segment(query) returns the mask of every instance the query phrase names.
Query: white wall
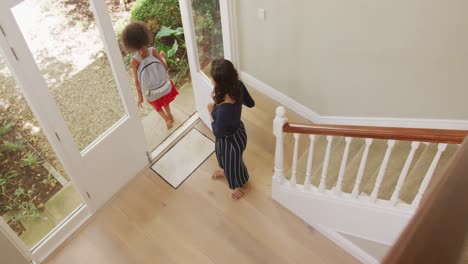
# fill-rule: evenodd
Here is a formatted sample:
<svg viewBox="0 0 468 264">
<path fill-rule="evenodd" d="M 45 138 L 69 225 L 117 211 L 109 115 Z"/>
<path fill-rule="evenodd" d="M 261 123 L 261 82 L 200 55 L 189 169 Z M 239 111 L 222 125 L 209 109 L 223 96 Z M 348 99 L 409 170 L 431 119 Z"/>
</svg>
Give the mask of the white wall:
<svg viewBox="0 0 468 264">
<path fill-rule="evenodd" d="M 366 117 L 390 117 L 456 119 L 468 119 L 468 0 L 268 0 L 236 0 L 240 57 L 240 69 L 322 115 Z M 266 9 L 266 21 L 260 21 L 257 17 L 258 8 Z"/>
</svg>

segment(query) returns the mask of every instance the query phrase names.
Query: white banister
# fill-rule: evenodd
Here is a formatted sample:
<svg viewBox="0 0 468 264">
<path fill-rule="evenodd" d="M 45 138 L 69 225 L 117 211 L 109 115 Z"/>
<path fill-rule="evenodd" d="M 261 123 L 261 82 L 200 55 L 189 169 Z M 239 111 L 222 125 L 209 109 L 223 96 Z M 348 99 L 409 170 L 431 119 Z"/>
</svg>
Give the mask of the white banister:
<svg viewBox="0 0 468 264">
<path fill-rule="evenodd" d="M 357 198 L 359 194 L 359 190 L 361 182 L 364 172 L 366 165 L 369 149 L 373 141 L 373 139 L 367 138 L 365 140 L 365 148 L 359 167 L 356 179 L 355 184 L 353 188 L 352 195 L 355 198 Z"/>
<path fill-rule="evenodd" d="M 416 151 L 418 148 L 420 144 L 420 142 L 412 142 L 411 147 L 410 153 L 409 153 L 403 168 L 401 172 L 397 183 L 394 191 L 391 197 L 390 201 L 392 205 L 396 205 L 397 201 L 398 203 L 399 195 L 400 191 L 405 180 L 407 176 Z"/>
<path fill-rule="evenodd" d="M 385 175 L 390 156 L 395 143 L 395 140 L 388 140 L 388 146 L 381 166 L 379 170 L 375 185 L 371 194 L 371 198 L 375 201 L 377 198 L 382 181 Z"/>
<path fill-rule="evenodd" d="M 426 190 L 435 170 L 439 162 L 440 158 L 442 154 L 445 150 L 447 146 L 447 144 L 438 144 L 438 151 L 435 156 L 427 172 L 424 177 L 417 194 L 412 203 L 412 207 L 415 208 L 417 207 L 421 200 L 423 195 Z"/>
<path fill-rule="evenodd" d="M 290 182 L 291 187 L 296 187 L 297 162 L 298 156 L 299 134 L 295 133 L 293 135 L 295 141 L 294 146 L 293 158 L 292 163 L 292 173 L 291 177 Z"/>
<path fill-rule="evenodd" d="M 315 136 L 313 135 L 309 135 L 310 142 L 309 149 L 308 157 L 307 162 L 306 177 L 304 183 L 304 187 L 305 189 L 309 189 L 311 180 L 312 168 L 313 155 L 314 145 Z"/>
<path fill-rule="evenodd" d="M 278 182 L 282 183 L 284 179 L 283 171 L 284 167 L 283 165 L 284 155 L 284 146 L 283 141 L 284 137 L 283 128 L 287 121 L 285 107 L 279 106 L 276 110 L 276 116 L 273 122 L 273 133 L 276 138 L 275 158 L 274 173 L 274 177 Z"/>
<path fill-rule="evenodd" d="M 335 193 L 338 195 L 340 195 L 342 190 L 342 183 L 344 176 L 345 170 L 346 168 L 349 151 L 350 144 L 352 140 L 352 138 L 350 137 L 346 137 L 345 139 L 345 143 L 346 143 L 340 167 L 338 179 L 337 184 L 335 189 Z"/>
<path fill-rule="evenodd" d="M 329 161 L 331 152 L 331 148 L 333 139 L 333 136 L 327 136 L 327 141 L 328 141 L 326 149 L 325 157 L 322 170 L 321 180 L 319 186 L 319 190 L 320 192 L 324 192 L 325 188 L 325 182 L 327 174 Z"/>
</svg>

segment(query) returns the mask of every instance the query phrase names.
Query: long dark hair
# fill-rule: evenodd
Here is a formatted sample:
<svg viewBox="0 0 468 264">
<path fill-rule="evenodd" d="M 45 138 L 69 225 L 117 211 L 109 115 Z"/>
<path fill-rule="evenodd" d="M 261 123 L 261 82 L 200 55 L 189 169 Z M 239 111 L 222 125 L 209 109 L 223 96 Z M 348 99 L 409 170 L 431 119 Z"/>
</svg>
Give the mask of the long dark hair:
<svg viewBox="0 0 468 264">
<path fill-rule="evenodd" d="M 211 70 L 211 75 L 215 83 L 214 88 L 212 95 L 215 104 L 221 104 L 225 99 L 225 95 L 228 94 L 232 100 L 238 102 L 242 100 L 242 91 L 240 85 L 240 81 L 238 77 L 238 73 L 231 61 L 223 59 L 216 59 L 212 61 Z"/>
</svg>

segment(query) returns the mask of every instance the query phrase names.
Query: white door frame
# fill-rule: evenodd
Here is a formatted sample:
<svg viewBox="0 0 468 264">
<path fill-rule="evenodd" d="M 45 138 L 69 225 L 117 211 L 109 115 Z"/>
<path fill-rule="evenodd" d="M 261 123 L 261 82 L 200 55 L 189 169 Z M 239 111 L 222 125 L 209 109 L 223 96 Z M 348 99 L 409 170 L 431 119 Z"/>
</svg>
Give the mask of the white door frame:
<svg viewBox="0 0 468 264">
<path fill-rule="evenodd" d="M 232 62 L 239 72 L 239 55 L 237 35 L 236 7 L 235 0 L 221 0 L 220 3 L 221 14 L 222 30 L 224 50 L 224 57 Z"/>
<path fill-rule="evenodd" d="M 0 217 L 0 233 L 3 233 L 8 239 L 16 248 L 27 260 L 32 261 L 38 262 L 36 257 L 34 257 L 32 253 L 25 245 L 16 234 L 9 226 L 4 220 L 4 219 Z"/>
<path fill-rule="evenodd" d="M 10 9 L 23 0 L 9 0 L 0 4 L 0 24 L 5 34 L 0 33 L 0 48 L 11 71 L 18 83 L 29 106 L 38 120 L 44 133 L 68 175 L 83 198 L 85 206 L 78 209 L 35 248 L 32 254 L 36 262 L 41 262 L 103 205 L 142 169 L 146 166 L 148 162 L 146 154 L 148 149 L 145 139 L 142 125 L 138 115 L 138 110 L 131 91 L 131 87 L 114 33 L 112 24 L 105 1 L 97 0 L 90 0 L 97 25 L 100 31 L 105 50 L 111 66 L 113 74 L 125 111 L 123 117 L 82 151 L 79 150 L 39 70 Z M 20 239 L 9 238 L 17 243 L 18 248 L 25 248 Z M 123 149 L 114 149 L 118 146 Z M 0 228 L 5 229 L 4 224 Z"/>
<path fill-rule="evenodd" d="M 131 92 L 131 88 L 115 37 L 112 25 L 105 2 L 100 0 L 90 0 L 98 27 L 100 31 L 108 58 L 126 111 L 126 116 L 110 128 L 83 151 L 79 151 L 55 103 L 47 89 L 36 89 L 38 85 L 47 88 L 42 76 L 31 76 L 31 72 L 38 72 L 37 64 L 33 63 L 23 63 L 24 61 L 35 62 L 22 35 L 8 33 L 12 28 L 20 32 L 9 10 L 0 9 L 0 23 L 8 36 L 8 40 L 0 33 L 0 48 L 3 52 L 6 61 L 23 92 L 25 98 L 42 127 L 43 131 L 78 191 L 79 191 L 85 203 L 83 207 L 77 209 L 73 215 L 64 221 L 66 225 L 60 225 L 31 253 L 5 223 L 0 221 L 0 228 L 7 233 L 24 255 L 39 263 L 46 259 L 49 255 L 100 208 L 109 200 L 112 195 L 107 195 L 103 198 L 96 200 L 89 197 L 95 197 L 89 175 L 82 167 L 96 158 L 109 154 L 104 152 L 92 153 L 93 149 L 100 146 L 116 130 L 127 121 L 133 119 L 127 124 L 138 128 L 140 135 L 133 135 L 131 139 L 140 138 L 144 140 L 134 143 L 134 148 L 142 150 L 141 156 L 137 158 L 144 168 L 147 162 L 145 154 L 148 148 L 144 139 L 143 128 L 138 116 L 138 111 Z M 224 56 L 238 66 L 237 47 L 235 24 L 235 7 L 234 0 L 220 0 L 220 6 L 224 52 Z M 187 11 L 191 6 L 188 0 L 179 0 L 185 33 L 187 47 L 191 46 L 196 51 L 196 43 L 192 41 L 195 37 L 192 16 Z M 189 58 L 192 80 L 195 75 L 212 88 L 211 81 L 205 76 L 193 71 L 199 70 L 198 57 L 192 53 Z M 22 2 L 22 0 L 6 0 L 2 5 L 10 7 Z M 122 180 L 117 189 L 124 186 L 132 177 Z M 206 109 L 206 105 L 198 104 L 197 109 Z M 9 49 L 14 46 L 15 54 Z M 17 55 L 21 60 L 16 60 Z M 86 155 L 91 156 L 86 160 Z"/>
<path fill-rule="evenodd" d="M 199 63 L 198 49 L 195 37 L 194 23 L 192 14 L 191 0 L 179 0 L 180 7 L 189 62 L 195 100 L 197 110 L 201 120 L 211 129 L 209 114 L 207 108 L 207 103 L 211 101 L 210 92 L 213 88 L 212 82 L 206 75 L 202 73 Z M 220 6 L 223 42 L 224 58 L 232 61 L 234 65 L 238 68 L 237 37 L 235 27 L 236 27 L 235 14 L 235 0 L 219 0 Z"/>
<path fill-rule="evenodd" d="M 21 66 L 10 49 L 10 44 L 2 34 L 0 34 L 0 52 L 4 57 L 7 64 L 15 78 L 19 86 L 23 91 L 23 95 L 27 102 L 30 108 L 41 125 L 42 131 L 48 140 L 62 164 L 65 170 L 70 177 L 75 177 L 73 170 L 73 164 L 68 162 L 68 155 L 65 145 L 61 145 L 61 143 L 55 135 L 55 131 L 54 127 L 50 126 L 54 112 L 47 116 L 43 115 L 38 115 L 38 108 L 45 110 L 51 110 L 47 107 L 55 107 L 55 103 L 38 90 L 32 89 L 26 93 L 22 87 L 34 87 L 34 82 L 32 78 L 28 78 L 27 71 L 21 70 Z M 64 225 L 60 225 L 44 240 L 50 240 L 49 244 L 41 242 L 37 247 L 31 250 L 25 246 L 18 236 L 14 233 L 3 219 L 0 219 L 0 227 L 7 237 L 13 242 L 23 255 L 38 263 L 42 261 L 62 242 L 79 226 Z M 86 206 L 81 208 L 76 214 L 77 219 L 84 221 L 90 217 L 91 213 Z M 2 25 L 6 24 L 0 15 L 0 23 L 4 31 L 8 30 Z M 79 182 L 75 181 L 75 187 L 80 191 Z"/>
</svg>

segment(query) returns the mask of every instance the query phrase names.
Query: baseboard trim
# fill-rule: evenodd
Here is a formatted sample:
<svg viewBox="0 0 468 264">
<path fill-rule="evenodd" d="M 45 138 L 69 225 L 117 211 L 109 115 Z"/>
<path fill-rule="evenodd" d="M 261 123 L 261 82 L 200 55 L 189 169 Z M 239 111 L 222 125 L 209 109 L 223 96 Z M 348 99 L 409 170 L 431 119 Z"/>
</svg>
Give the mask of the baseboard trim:
<svg viewBox="0 0 468 264">
<path fill-rule="evenodd" d="M 329 239 L 342 248 L 361 262 L 367 264 L 378 264 L 379 260 L 376 259 L 372 256 L 341 235 L 337 232 L 333 231 L 321 226 L 314 226 L 314 228 Z"/>
<path fill-rule="evenodd" d="M 275 89 L 263 82 L 244 72 L 240 72 L 240 79 L 246 84 L 250 87 L 268 96 L 279 103 L 298 114 L 302 117 L 311 121 L 311 122 L 318 123 L 320 122 L 320 115 L 289 97 Z"/>
<path fill-rule="evenodd" d="M 352 125 L 369 126 L 398 127 L 424 128 L 441 129 L 449 129 L 468 130 L 468 120 L 435 119 L 411 118 L 397 118 L 375 117 L 358 117 L 336 116 L 329 116 L 321 115 L 270 86 L 245 72 L 240 72 L 240 78 L 250 87 L 264 94 L 293 111 L 302 117 L 314 123 L 327 124 Z"/>
</svg>

